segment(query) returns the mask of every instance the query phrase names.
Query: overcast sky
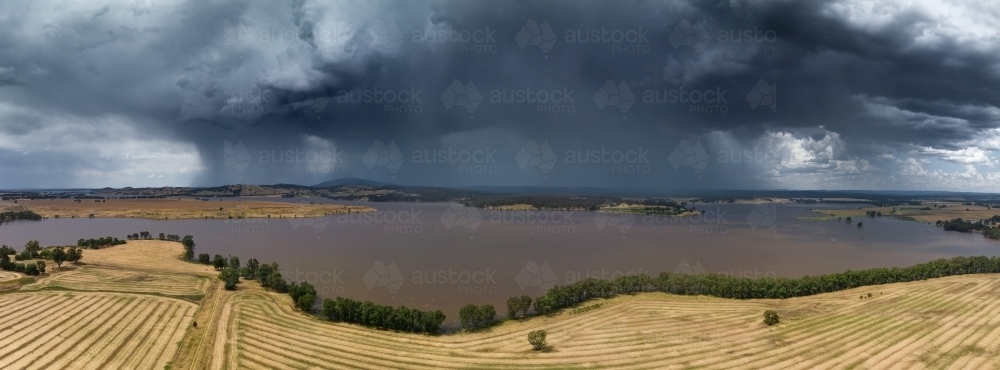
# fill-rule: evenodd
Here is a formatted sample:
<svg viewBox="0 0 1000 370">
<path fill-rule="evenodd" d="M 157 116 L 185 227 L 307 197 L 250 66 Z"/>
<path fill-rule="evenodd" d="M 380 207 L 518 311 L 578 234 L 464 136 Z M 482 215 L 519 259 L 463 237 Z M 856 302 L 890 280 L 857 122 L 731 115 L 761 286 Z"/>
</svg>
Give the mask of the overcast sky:
<svg viewBox="0 0 1000 370">
<path fill-rule="evenodd" d="M 991 1 L 524 1 L 520 2 L 422 1 L 130 1 L 5 1 L 0 12 L 0 188 L 122 187 L 292 183 L 310 185 L 335 178 L 354 177 L 411 185 L 500 185 L 618 187 L 677 189 L 864 189 L 1000 191 L 1000 7 Z"/>
</svg>

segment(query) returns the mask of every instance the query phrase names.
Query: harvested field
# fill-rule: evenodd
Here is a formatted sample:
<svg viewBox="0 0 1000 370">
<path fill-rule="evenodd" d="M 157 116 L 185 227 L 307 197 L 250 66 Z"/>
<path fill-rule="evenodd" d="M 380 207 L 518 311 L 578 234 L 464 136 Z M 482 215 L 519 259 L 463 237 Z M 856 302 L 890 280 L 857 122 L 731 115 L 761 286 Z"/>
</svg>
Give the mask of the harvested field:
<svg viewBox="0 0 1000 370">
<path fill-rule="evenodd" d="M 47 278 L 42 279 L 33 284 L 24 286 L 21 290 L 35 290 L 51 288 L 58 288 L 82 291 L 110 291 L 130 293 L 146 293 L 180 297 L 204 296 L 210 284 L 209 278 L 187 274 L 182 274 L 159 272 L 144 272 L 129 270 L 84 266 L 73 270 L 59 273 Z"/>
<path fill-rule="evenodd" d="M 17 272 L 6 271 L 0 270 L 0 283 L 1 283 L 18 279 L 21 277 L 21 274 L 15 273 Z"/>
<path fill-rule="evenodd" d="M 144 295 L 101 293 L 38 292 L 29 294 L 9 294 L 0 296 L 0 314 L 4 319 L 0 327 L 0 369 L 163 369 L 177 351 L 177 344 L 189 326 L 197 305 L 182 300 Z"/>
<path fill-rule="evenodd" d="M 458 368 L 628 368 L 632 369 L 745 368 L 802 369 L 825 368 L 1000 368 L 1000 275 L 969 275 L 872 287 L 786 300 L 732 300 L 651 293 L 606 300 L 603 307 L 573 316 L 567 313 L 519 322 L 509 322 L 480 333 L 435 337 L 372 330 L 357 326 L 324 322 L 292 311 L 287 296 L 256 292 L 237 293 L 222 311 L 227 328 L 215 348 L 218 357 L 213 368 L 400 368 L 423 369 Z M 547 330 L 552 352 L 538 353 L 531 350 L 525 335 L 535 329 Z M 782 323 L 770 328 L 762 324 L 762 311 L 773 308 L 782 316 Z M 859 300 L 859 295 L 873 293 L 873 298 Z"/>
<path fill-rule="evenodd" d="M 18 205 L 46 217 L 81 218 L 93 217 L 106 218 L 189 219 L 267 218 L 320 217 L 333 214 L 367 212 L 375 211 L 372 207 L 326 204 L 306 204 L 260 200 L 210 201 L 203 201 L 190 198 L 172 198 L 168 199 L 110 199 L 99 202 L 87 199 L 77 203 L 71 199 L 39 200 L 18 200 Z"/>
<path fill-rule="evenodd" d="M 86 248 L 83 253 L 82 264 L 93 266 L 103 266 L 121 269 L 149 272 L 169 272 L 193 274 L 215 277 L 219 274 L 210 266 L 186 262 L 179 259 L 184 253 L 184 247 L 177 242 L 154 240 L 132 240 L 123 245 L 108 247 L 95 250 Z"/>
</svg>

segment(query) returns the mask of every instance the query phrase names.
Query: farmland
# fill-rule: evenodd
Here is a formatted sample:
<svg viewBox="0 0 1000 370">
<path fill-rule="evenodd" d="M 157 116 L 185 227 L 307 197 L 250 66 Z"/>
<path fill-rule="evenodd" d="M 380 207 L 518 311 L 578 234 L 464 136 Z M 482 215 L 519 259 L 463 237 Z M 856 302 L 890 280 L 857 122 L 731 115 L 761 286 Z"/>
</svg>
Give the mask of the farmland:
<svg viewBox="0 0 1000 370">
<path fill-rule="evenodd" d="M 212 267 L 178 260 L 183 248 L 176 242 L 146 240 L 85 252 L 84 264 L 52 269 L 52 273 L 0 296 L 0 368 L 103 368 L 160 369 L 169 364 L 171 369 L 370 368 L 438 369 L 443 368 L 624 368 L 628 369 L 741 368 L 807 369 L 818 368 L 1000 368 L 1000 278 L 998 274 L 973 274 L 902 283 L 871 286 L 798 298 L 741 300 L 648 293 L 589 301 L 580 308 L 521 320 L 510 320 L 474 333 L 462 332 L 437 336 L 401 333 L 325 321 L 295 309 L 288 295 L 263 290 L 255 281 L 243 281 L 235 291 L 223 290 Z M 526 339 L 528 331 L 546 329 L 550 351 L 533 352 Z M 782 319 L 776 326 L 765 326 L 761 320 L 764 310 L 776 310 Z M 20 275 L 7 273 L 1 279 L 17 279 Z"/>
<path fill-rule="evenodd" d="M 324 323 L 292 311 L 288 302 L 271 293 L 246 292 L 234 295 L 223 311 L 229 311 L 224 343 L 236 344 L 216 351 L 223 358 L 212 368 L 379 368 L 394 367 L 418 369 L 455 368 L 612 368 L 656 369 L 683 368 L 773 368 L 777 369 L 922 367 L 937 368 L 1000 368 L 1000 301 L 993 299 L 1000 290 L 998 275 L 970 275 L 917 282 L 866 287 L 847 291 L 783 300 L 732 300 L 651 293 L 607 299 L 600 308 L 575 315 L 566 313 L 519 322 L 507 322 L 484 332 L 433 337 L 379 331 L 343 324 Z M 553 352 L 535 353 L 524 339 L 529 330 L 546 329 Z M 782 323 L 772 328 L 761 324 L 761 313 L 770 308 L 782 314 Z M 873 298 L 858 298 L 872 292 Z"/>
<path fill-rule="evenodd" d="M 975 205 L 966 205 L 959 202 L 927 202 L 922 205 L 910 205 L 879 207 L 863 207 L 851 209 L 817 209 L 813 211 L 826 218 L 815 218 L 819 220 L 835 220 L 839 217 L 843 218 L 850 217 L 861 222 L 868 212 L 873 211 L 879 213 L 884 217 L 895 217 L 903 219 L 929 223 L 933 223 L 939 220 L 948 220 L 958 218 L 969 220 L 987 219 L 995 215 L 1000 214 L 1000 210 L 990 207 Z"/>
<path fill-rule="evenodd" d="M 0 283 L 15 280 L 21 277 L 21 275 L 17 273 L 8 271 L 0 271 Z"/>
<path fill-rule="evenodd" d="M 157 272 L 143 272 L 130 270 L 94 267 L 85 266 L 77 268 L 71 271 L 64 272 L 23 287 L 22 290 L 56 289 L 86 291 L 108 291 L 137 293 L 156 294 L 179 297 L 191 297 L 204 295 L 210 284 L 209 278 L 184 274 Z"/>
<path fill-rule="evenodd" d="M 182 300 L 141 295 L 101 293 L 47 292 L 26 294 L 9 294 L 0 296 L 0 314 L 4 319 L 0 329 L 5 334 L 0 340 L 0 367 L 7 369 L 44 369 L 48 368 L 99 369 L 118 368 L 141 369 L 161 369 L 173 356 L 176 351 L 175 343 L 179 340 L 190 323 L 197 306 Z"/>
</svg>

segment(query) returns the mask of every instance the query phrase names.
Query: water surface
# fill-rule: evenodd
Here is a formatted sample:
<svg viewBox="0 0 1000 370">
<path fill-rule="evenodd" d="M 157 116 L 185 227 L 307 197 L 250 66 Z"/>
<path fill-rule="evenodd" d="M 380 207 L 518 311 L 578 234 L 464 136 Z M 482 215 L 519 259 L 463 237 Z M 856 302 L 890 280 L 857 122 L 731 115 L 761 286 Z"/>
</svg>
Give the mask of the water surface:
<svg viewBox="0 0 1000 370">
<path fill-rule="evenodd" d="M 625 216 L 580 212 L 502 213 L 437 203 L 360 203 L 378 208 L 377 213 L 314 219 L 192 220 L 100 219 L 51 219 L 37 222 L 21 221 L 0 227 L 0 243 L 21 249 L 27 240 L 39 240 L 42 245 L 75 244 L 78 238 L 125 235 L 141 231 L 195 236 L 197 253 L 238 255 L 244 262 L 251 257 L 263 262 L 278 262 L 287 280 L 313 282 L 323 298 L 342 296 L 385 304 L 442 310 L 453 320 L 460 306 L 469 303 L 492 303 L 502 313 L 508 296 L 526 294 L 537 297 L 553 284 L 567 284 L 586 277 L 611 278 L 627 273 L 710 272 L 751 277 L 777 276 L 794 277 L 876 267 L 902 266 L 961 255 L 996 255 L 1000 244 L 979 234 L 950 233 L 925 223 L 884 218 L 861 218 L 850 224 L 832 221 L 801 221 L 797 216 L 811 216 L 810 208 L 857 207 L 848 205 L 696 205 L 707 217 L 683 220 L 666 217 Z M 479 224 L 465 222 L 468 212 L 478 212 L 482 220 Z"/>
</svg>

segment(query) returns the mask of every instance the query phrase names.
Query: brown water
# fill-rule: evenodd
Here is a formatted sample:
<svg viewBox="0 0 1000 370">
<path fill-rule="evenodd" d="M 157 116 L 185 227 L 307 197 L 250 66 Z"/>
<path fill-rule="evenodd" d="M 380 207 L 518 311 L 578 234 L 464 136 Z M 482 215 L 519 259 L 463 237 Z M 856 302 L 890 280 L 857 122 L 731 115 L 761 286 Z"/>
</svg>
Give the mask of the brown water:
<svg viewBox="0 0 1000 370">
<path fill-rule="evenodd" d="M 698 205 L 708 217 L 681 222 L 672 218 L 635 217 L 633 223 L 616 224 L 620 216 L 585 212 L 549 212 L 512 214 L 479 209 L 480 224 L 463 224 L 464 207 L 446 204 L 364 203 L 378 208 L 377 213 L 318 219 L 222 220 L 52 219 L 37 222 L 21 221 L 0 227 L 0 243 L 20 249 L 29 240 L 39 240 L 42 245 L 75 244 L 76 239 L 106 236 L 122 237 L 142 230 L 195 236 L 197 253 L 236 255 L 244 262 L 253 257 L 262 262 L 278 261 L 287 280 L 312 282 L 324 298 L 343 296 L 385 304 L 443 310 L 451 320 L 456 319 L 458 308 L 467 303 L 491 303 L 502 312 L 508 296 L 526 294 L 537 297 L 553 284 L 566 284 L 586 277 L 611 278 L 627 273 L 710 272 L 751 277 L 775 276 L 794 277 L 884 266 L 904 266 L 944 257 L 999 254 L 1000 242 L 985 239 L 981 235 L 946 232 L 925 223 L 865 218 L 863 228 L 831 221 L 800 221 L 795 217 L 813 215 L 808 208 L 830 208 L 838 205 L 777 205 L 773 210 L 765 206 L 739 205 Z M 775 228 L 768 227 L 771 219 L 776 219 Z"/>
</svg>

